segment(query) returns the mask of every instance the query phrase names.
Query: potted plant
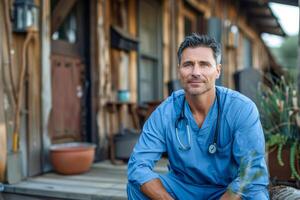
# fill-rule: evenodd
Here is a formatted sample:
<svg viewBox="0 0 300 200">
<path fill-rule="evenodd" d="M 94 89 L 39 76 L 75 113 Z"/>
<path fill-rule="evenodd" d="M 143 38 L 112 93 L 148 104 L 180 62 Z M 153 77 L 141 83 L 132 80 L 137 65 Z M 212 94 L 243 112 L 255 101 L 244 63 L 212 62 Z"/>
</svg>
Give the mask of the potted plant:
<svg viewBox="0 0 300 200">
<path fill-rule="evenodd" d="M 260 103 L 259 106 L 262 124 L 264 131 L 268 153 L 268 164 L 271 178 L 281 181 L 299 181 L 300 177 L 298 168 L 299 164 L 299 152 L 300 144 L 299 140 L 300 114 L 298 96 L 296 86 L 296 82 L 291 79 L 288 82 L 283 76 L 279 79 L 271 82 L 271 86 L 261 85 L 259 93 Z"/>
</svg>

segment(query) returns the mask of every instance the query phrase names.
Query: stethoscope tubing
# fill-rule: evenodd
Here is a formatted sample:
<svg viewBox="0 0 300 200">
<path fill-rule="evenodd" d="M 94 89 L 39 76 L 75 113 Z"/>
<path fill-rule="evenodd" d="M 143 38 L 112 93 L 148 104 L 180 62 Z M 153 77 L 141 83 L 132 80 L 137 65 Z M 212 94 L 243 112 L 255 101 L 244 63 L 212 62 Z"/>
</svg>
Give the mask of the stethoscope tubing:
<svg viewBox="0 0 300 200">
<path fill-rule="evenodd" d="M 184 97 L 182 105 L 182 108 L 179 117 L 176 119 L 175 124 L 175 132 L 177 140 L 180 146 L 179 149 L 182 150 L 186 151 L 191 149 L 191 135 L 188 123 L 188 121 L 185 115 L 185 97 Z M 214 142 L 209 145 L 208 150 L 209 153 L 212 154 L 216 153 L 217 149 L 218 149 L 217 144 L 219 132 L 220 120 L 220 101 L 218 92 L 216 87 L 216 97 L 218 110 L 217 121 L 217 125 L 214 134 L 213 141 Z M 186 145 L 184 145 L 181 141 L 179 137 L 178 129 L 178 125 L 180 120 L 184 120 L 186 124 L 187 135 L 188 137 L 188 144 Z"/>
</svg>

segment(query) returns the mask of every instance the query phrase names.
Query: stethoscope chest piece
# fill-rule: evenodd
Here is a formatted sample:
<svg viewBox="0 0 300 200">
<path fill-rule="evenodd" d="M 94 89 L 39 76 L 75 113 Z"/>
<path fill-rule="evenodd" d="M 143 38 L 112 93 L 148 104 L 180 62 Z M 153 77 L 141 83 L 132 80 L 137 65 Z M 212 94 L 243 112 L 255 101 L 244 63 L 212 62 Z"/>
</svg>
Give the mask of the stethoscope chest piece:
<svg viewBox="0 0 300 200">
<path fill-rule="evenodd" d="M 217 146 L 216 143 L 212 143 L 214 144 L 210 144 L 208 150 L 209 153 L 211 154 L 215 154 L 217 150 Z"/>
</svg>

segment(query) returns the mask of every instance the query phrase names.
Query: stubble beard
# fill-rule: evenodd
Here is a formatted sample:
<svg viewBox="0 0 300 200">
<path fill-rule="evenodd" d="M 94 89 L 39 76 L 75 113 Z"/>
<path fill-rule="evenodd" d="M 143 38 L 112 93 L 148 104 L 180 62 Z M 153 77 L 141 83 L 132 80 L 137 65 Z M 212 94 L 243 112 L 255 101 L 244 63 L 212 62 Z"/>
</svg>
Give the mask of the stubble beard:
<svg viewBox="0 0 300 200">
<path fill-rule="evenodd" d="M 198 96 L 204 94 L 209 91 L 214 87 L 210 85 L 209 86 L 206 82 L 204 85 L 197 87 L 190 87 L 187 85 L 184 89 L 188 95 L 194 96 Z"/>
</svg>

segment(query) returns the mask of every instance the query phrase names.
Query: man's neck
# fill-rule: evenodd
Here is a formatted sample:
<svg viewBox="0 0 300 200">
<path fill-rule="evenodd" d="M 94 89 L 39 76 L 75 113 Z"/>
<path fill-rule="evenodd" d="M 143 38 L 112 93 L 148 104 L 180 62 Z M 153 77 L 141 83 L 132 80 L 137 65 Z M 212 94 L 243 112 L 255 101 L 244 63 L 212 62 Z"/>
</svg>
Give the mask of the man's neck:
<svg viewBox="0 0 300 200">
<path fill-rule="evenodd" d="M 195 96 L 186 94 L 186 99 L 189 104 L 189 105 L 194 116 L 197 115 L 201 115 L 204 117 L 206 116 L 215 99 L 216 88 L 215 87 L 200 95 Z"/>
</svg>

